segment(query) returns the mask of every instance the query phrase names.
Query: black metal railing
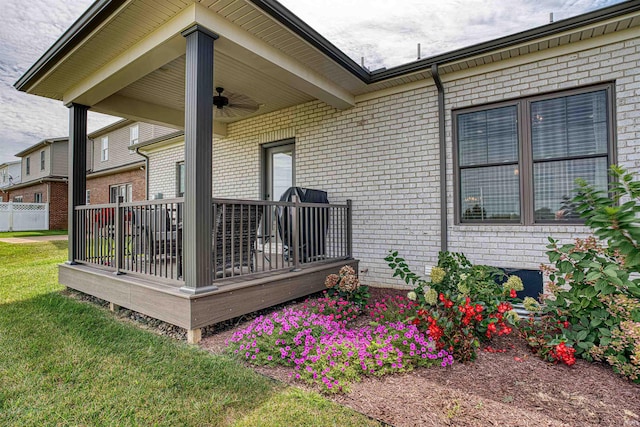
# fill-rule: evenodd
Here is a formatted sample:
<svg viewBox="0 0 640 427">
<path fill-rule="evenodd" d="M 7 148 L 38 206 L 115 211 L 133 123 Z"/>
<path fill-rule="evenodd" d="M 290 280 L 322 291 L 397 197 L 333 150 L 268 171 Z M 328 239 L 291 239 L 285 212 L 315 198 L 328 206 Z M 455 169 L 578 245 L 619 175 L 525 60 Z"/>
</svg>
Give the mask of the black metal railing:
<svg viewBox="0 0 640 427">
<path fill-rule="evenodd" d="M 78 227 L 74 241 L 77 246 L 77 257 L 75 261 L 90 264 L 121 273 L 135 273 L 154 276 L 171 280 L 180 280 L 181 273 L 182 225 L 182 215 L 183 203 L 182 199 L 172 199 L 124 203 L 78 206 L 75 213 Z"/>
<path fill-rule="evenodd" d="M 287 270 L 297 270 L 308 264 L 352 258 L 351 203 L 335 204 L 284 202 L 237 200 L 212 198 L 213 227 L 211 257 L 214 281 L 226 278 Z M 76 262 L 89 264 L 115 272 L 151 276 L 171 281 L 183 281 L 183 198 L 178 199 L 79 206 L 75 210 L 77 228 L 75 232 Z"/>
</svg>

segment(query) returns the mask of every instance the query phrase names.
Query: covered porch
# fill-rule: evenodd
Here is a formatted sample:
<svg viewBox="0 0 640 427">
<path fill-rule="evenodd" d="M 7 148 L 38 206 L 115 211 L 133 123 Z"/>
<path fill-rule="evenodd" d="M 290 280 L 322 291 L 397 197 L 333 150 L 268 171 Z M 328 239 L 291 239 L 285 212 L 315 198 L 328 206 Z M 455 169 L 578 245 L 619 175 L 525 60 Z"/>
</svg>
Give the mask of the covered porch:
<svg viewBox="0 0 640 427">
<path fill-rule="evenodd" d="M 343 195 L 339 204 L 268 201 L 260 189 L 249 199 L 245 193 L 227 198 L 216 197 L 220 190 L 213 185 L 216 156 L 214 140 L 227 136 L 227 128 L 247 119 L 319 99 L 339 111 L 356 105 L 353 93 L 345 87 L 360 88 L 366 86 L 362 78 L 337 63 L 324 60 L 326 54 L 274 18 L 278 10 L 263 10 L 270 2 L 162 2 L 98 0 L 16 85 L 20 90 L 62 100 L 69 108 L 69 261 L 59 269 L 59 283 L 187 329 L 190 342 L 198 341 L 201 327 L 321 290 L 326 276 L 348 263 L 358 268 L 352 256 L 352 205 Z M 184 129 L 184 198 L 85 206 L 86 177 L 87 115 L 88 110 Z M 234 187 L 234 181 L 223 182 L 224 187 Z M 314 67 L 320 60 L 325 68 Z M 313 181 L 302 184 L 314 188 Z"/>
<path fill-rule="evenodd" d="M 325 277 L 347 264 L 358 269 L 358 262 L 352 258 L 352 208 L 350 200 L 346 204 L 302 203 L 295 196 L 293 202 L 281 202 L 212 198 L 209 207 L 213 220 L 212 228 L 197 231 L 211 237 L 210 251 L 196 254 L 198 262 L 210 265 L 210 282 L 205 286 L 187 287 L 188 268 L 194 263 L 186 255 L 185 222 L 185 203 L 183 198 L 137 202 L 76 206 L 73 215 L 74 227 L 70 234 L 69 243 L 73 260 L 59 267 L 59 282 L 69 287 L 108 301 L 112 307 L 125 307 L 187 329 L 189 342 L 198 342 L 201 327 L 323 290 Z"/>
</svg>

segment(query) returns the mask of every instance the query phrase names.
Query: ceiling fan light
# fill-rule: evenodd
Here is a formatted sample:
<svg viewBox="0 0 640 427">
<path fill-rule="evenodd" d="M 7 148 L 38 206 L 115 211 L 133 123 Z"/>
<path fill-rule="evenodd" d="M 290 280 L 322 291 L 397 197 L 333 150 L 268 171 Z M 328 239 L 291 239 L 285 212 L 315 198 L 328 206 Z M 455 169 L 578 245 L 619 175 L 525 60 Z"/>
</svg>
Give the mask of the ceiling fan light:
<svg viewBox="0 0 640 427">
<path fill-rule="evenodd" d="M 226 96 L 217 95 L 213 97 L 213 105 L 217 107 L 215 108 L 221 109 L 229 104 L 229 100 Z"/>
</svg>

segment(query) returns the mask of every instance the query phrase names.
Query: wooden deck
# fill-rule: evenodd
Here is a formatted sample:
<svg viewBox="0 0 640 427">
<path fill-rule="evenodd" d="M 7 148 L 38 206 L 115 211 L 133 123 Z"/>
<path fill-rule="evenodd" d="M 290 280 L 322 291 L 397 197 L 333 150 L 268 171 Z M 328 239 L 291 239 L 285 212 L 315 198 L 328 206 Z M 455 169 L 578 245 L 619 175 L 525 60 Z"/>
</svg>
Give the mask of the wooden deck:
<svg viewBox="0 0 640 427">
<path fill-rule="evenodd" d="M 358 260 L 342 260 L 341 261 L 321 262 L 306 265 L 299 271 L 280 271 L 259 273 L 248 276 L 240 276 L 216 281 L 218 289 L 205 293 L 193 295 L 180 291 L 180 284 L 160 281 L 156 279 L 126 274 L 117 275 L 112 272 L 81 264 L 61 264 L 59 270 L 59 282 L 68 287 L 97 297 L 119 306 L 124 307 L 184 328 L 190 331 L 290 300 L 299 298 L 324 289 L 324 280 L 328 274 L 335 273 L 344 265 L 350 265 L 358 271 Z"/>
</svg>

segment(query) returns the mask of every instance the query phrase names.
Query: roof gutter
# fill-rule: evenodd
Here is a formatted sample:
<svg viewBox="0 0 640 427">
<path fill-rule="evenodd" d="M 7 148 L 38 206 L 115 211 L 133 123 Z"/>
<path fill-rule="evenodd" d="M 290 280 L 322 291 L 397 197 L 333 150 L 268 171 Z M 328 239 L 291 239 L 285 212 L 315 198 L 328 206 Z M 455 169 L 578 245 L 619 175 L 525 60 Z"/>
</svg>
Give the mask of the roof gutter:
<svg viewBox="0 0 640 427">
<path fill-rule="evenodd" d="M 437 89 L 438 95 L 438 107 L 439 151 L 440 188 L 440 210 L 441 214 L 440 223 L 440 233 L 441 237 L 440 241 L 441 251 L 444 252 L 448 250 L 447 204 L 446 193 L 447 186 L 446 175 L 446 142 L 445 103 L 444 88 L 439 73 L 438 64 L 431 65 L 431 73 Z"/>
<path fill-rule="evenodd" d="M 392 68 L 371 73 L 368 83 L 373 83 L 392 78 L 425 70 L 435 64 L 443 65 L 448 63 L 470 58 L 482 54 L 510 47 L 544 37 L 552 36 L 570 30 L 614 18 L 640 10 L 640 1 L 628 1 L 549 24 L 496 39 L 456 50 Z"/>
</svg>

